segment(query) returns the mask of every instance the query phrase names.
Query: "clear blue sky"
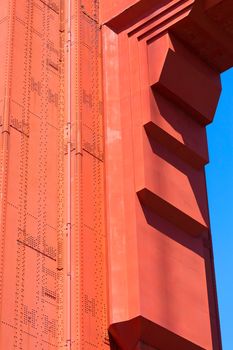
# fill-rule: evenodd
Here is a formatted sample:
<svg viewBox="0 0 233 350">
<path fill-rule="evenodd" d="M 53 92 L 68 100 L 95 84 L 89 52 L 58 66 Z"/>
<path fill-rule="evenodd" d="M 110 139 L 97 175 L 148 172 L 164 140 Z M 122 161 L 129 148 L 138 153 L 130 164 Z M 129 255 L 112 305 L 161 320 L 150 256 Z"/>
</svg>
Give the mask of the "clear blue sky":
<svg viewBox="0 0 233 350">
<path fill-rule="evenodd" d="M 223 89 L 220 101 L 213 124 L 208 127 L 208 135 L 210 163 L 206 168 L 207 182 L 213 241 L 218 294 L 223 346 L 223 350 L 233 350 L 233 324 L 232 320 L 233 308 L 233 69 L 226 72 L 222 76 L 222 83 Z"/>
</svg>

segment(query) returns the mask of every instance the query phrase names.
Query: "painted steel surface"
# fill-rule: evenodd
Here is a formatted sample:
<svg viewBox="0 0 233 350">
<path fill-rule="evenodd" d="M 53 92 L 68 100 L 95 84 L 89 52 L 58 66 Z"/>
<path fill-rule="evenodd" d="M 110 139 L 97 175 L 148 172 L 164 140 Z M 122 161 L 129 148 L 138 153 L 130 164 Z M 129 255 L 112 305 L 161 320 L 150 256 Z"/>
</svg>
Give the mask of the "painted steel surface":
<svg viewBox="0 0 233 350">
<path fill-rule="evenodd" d="M 71 349 L 109 348 L 107 331 L 105 226 L 104 211 L 104 183 L 103 130 L 100 27 L 98 20 L 98 3 L 94 1 L 9 0 L 0 4 L 1 52 L 1 75 L 0 92 L 1 124 L 1 252 L 0 272 L 1 304 L 0 349 Z"/>
<path fill-rule="evenodd" d="M 197 349 L 221 349 L 221 344 L 212 250 L 204 167 L 208 162 L 208 153 L 205 126 L 212 121 L 221 91 L 220 73 L 232 66 L 232 3 L 228 1 L 165 1 L 120 1 L 101 2 L 101 19 L 104 23 L 103 32 L 104 88 L 106 135 L 106 164 L 107 218 L 109 273 L 109 298 L 110 332 L 113 341 L 119 349 Z"/>
<path fill-rule="evenodd" d="M 1 70 L 2 135 L 1 160 L 2 179 L 1 186 L 2 199 L 1 206 L 1 307 L 0 349 L 30 349 L 56 347 L 57 324 L 59 299 L 58 295 L 57 244 L 59 213 L 58 209 L 59 175 L 59 153 L 61 149 L 59 138 L 64 136 L 60 133 L 59 98 L 60 83 L 59 66 L 59 53 L 60 45 L 59 36 L 60 22 L 58 1 L 50 4 L 38 0 L 32 1 L 9 1 L 2 2 L 0 7 L 1 27 Z"/>
<path fill-rule="evenodd" d="M 1 130 L 0 177 L 1 196 L 0 201 L 0 349 L 6 349 L 153 350 L 181 349 L 188 350 L 221 350 L 221 345 L 204 166 L 209 162 L 205 126 L 212 121 L 221 91 L 219 74 L 233 65 L 232 34 L 233 5 L 231 0 L 100 0 L 8 0 L 0 2 L 0 126 Z"/>
</svg>

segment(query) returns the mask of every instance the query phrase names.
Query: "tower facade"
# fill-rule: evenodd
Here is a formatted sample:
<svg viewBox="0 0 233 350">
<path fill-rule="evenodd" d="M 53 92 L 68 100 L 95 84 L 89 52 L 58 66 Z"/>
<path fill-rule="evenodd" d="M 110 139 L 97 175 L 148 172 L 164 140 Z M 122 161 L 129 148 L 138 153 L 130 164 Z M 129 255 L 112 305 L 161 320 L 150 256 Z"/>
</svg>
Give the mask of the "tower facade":
<svg viewBox="0 0 233 350">
<path fill-rule="evenodd" d="M 30 0 L 7 0 L 0 4 L 1 51 L 0 62 L 1 193 L 0 204 L 0 349 L 154 350 L 221 350 L 221 343 L 205 175 L 204 168 L 209 161 L 205 126 L 212 122 L 221 91 L 220 73 L 231 67 L 233 62 L 233 5 L 231 0 Z"/>
</svg>

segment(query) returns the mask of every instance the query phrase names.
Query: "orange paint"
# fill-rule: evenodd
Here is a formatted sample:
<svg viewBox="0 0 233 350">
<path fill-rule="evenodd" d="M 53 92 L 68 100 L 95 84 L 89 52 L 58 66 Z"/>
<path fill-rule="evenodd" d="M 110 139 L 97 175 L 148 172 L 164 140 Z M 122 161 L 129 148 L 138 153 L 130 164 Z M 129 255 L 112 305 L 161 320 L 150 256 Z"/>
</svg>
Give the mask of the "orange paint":
<svg viewBox="0 0 233 350">
<path fill-rule="evenodd" d="M 226 24 L 232 17 L 232 3 L 227 0 L 160 0 L 102 0 L 98 2 L 91 0 L 7 0 L 0 3 L 1 54 L 0 59 L 0 127 L 1 131 L 0 176 L 0 323 L 0 349 L 13 349 L 146 350 L 176 348 L 180 350 L 222 350 L 216 296 L 211 238 L 204 167 L 209 162 L 205 126 L 212 121 L 221 91 L 219 74 L 233 65 L 232 27 Z"/>
<path fill-rule="evenodd" d="M 205 126 L 212 121 L 221 91 L 220 72 L 232 66 L 233 58 L 230 46 L 232 32 L 230 27 L 223 27 L 232 12 L 232 3 L 223 1 L 201 3 L 197 1 L 164 1 L 154 2 L 146 1 L 118 1 L 110 3 L 102 2 L 101 15 L 105 24 L 103 29 L 104 45 L 103 49 L 106 137 L 107 226 L 108 238 L 110 331 L 113 341 L 121 350 L 136 349 L 221 349 L 221 343 L 213 266 L 212 250 L 204 168 L 208 161 L 208 155 Z"/>
</svg>

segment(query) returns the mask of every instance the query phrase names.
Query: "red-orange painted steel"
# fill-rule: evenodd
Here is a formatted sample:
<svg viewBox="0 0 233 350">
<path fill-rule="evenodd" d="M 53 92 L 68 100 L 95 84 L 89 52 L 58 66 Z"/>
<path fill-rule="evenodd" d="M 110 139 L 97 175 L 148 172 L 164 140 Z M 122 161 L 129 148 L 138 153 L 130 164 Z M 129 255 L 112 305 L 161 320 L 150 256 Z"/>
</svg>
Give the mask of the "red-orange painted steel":
<svg viewBox="0 0 233 350">
<path fill-rule="evenodd" d="M 221 349 L 221 343 L 215 285 L 204 167 L 208 160 L 205 126 L 212 121 L 221 91 L 220 72 L 233 65 L 232 36 L 232 17 L 233 4 L 229 1 L 197 1 L 193 0 L 179 1 L 129 1 L 101 2 L 101 20 L 104 24 L 103 29 L 104 90 L 106 133 L 106 194 L 108 245 L 110 333 L 115 344 L 122 350 L 135 349 Z"/>
<path fill-rule="evenodd" d="M 41 1 L 8 1 L 1 2 L 0 8 L 1 24 L 1 68 L 2 134 L 2 173 L 1 191 L 2 195 L 1 208 L 1 312 L 0 349 L 30 349 L 54 347 L 56 343 L 58 303 L 57 273 L 58 191 L 59 186 L 58 165 L 58 156 L 61 151 L 58 137 L 63 137 L 59 128 L 59 44 L 59 7 L 54 1 L 51 6 Z"/>
<path fill-rule="evenodd" d="M 221 90 L 220 73 L 233 65 L 232 31 L 233 5 L 231 0 L 13 0 L 0 2 L 0 122 L 1 134 L 0 175 L 0 348 L 7 350 L 62 349 L 97 350 L 166 350 L 170 348 L 182 350 L 221 350 L 221 345 L 204 166 L 209 162 L 205 126 L 212 121 Z"/>
<path fill-rule="evenodd" d="M 10 0 L 0 3 L 1 48 L 1 79 L 0 94 L 1 106 L 1 204 L 1 306 L 0 349 L 43 349 L 74 348 L 79 349 L 108 348 L 108 336 L 106 282 L 106 254 L 105 243 L 103 131 L 100 28 L 98 21 L 98 3 L 94 1 L 26 0 Z"/>
</svg>

